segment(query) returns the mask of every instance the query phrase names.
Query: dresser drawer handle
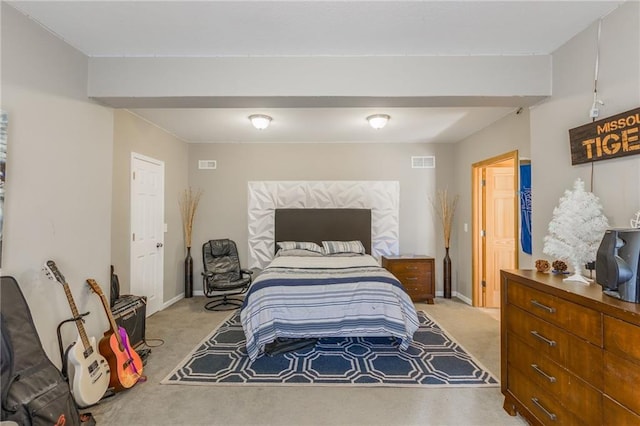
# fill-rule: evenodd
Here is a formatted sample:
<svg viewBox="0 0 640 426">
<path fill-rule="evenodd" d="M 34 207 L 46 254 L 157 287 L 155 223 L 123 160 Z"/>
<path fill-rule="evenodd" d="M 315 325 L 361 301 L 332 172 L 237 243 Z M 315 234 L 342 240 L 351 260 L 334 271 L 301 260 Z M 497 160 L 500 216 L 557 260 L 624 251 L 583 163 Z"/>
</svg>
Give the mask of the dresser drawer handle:
<svg viewBox="0 0 640 426">
<path fill-rule="evenodd" d="M 539 366 L 535 364 L 531 364 L 532 369 L 547 379 L 550 383 L 554 383 L 556 382 L 556 378 L 552 376 L 551 376 L 538 367 Z"/>
<path fill-rule="evenodd" d="M 538 408 L 544 412 L 544 414 L 548 416 L 550 420 L 555 421 L 557 420 L 557 416 L 553 413 L 548 410 L 541 404 L 537 398 L 533 397 L 532 396 L 531 400 Z"/>
<path fill-rule="evenodd" d="M 412 266 L 414 267 L 408 266 L 406 266 L 405 269 L 408 270 L 418 270 L 418 267 Z"/>
<path fill-rule="evenodd" d="M 529 332 L 535 337 L 549 345 L 550 347 L 554 347 L 556 346 L 556 342 L 545 337 L 538 333 L 537 331 L 533 330 Z"/>
<path fill-rule="evenodd" d="M 541 303 L 534 299 L 532 299 L 531 302 L 531 304 L 541 309 L 545 310 L 550 313 L 555 313 L 556 311 L 556 309 L 552 307 L 547 306 Z"/>
<path fill-rule="evenodd" d="M 405 279 L 409 281 L 415 281 L 419 278 L 415 277 L 406 277 Z"/>
</svg>

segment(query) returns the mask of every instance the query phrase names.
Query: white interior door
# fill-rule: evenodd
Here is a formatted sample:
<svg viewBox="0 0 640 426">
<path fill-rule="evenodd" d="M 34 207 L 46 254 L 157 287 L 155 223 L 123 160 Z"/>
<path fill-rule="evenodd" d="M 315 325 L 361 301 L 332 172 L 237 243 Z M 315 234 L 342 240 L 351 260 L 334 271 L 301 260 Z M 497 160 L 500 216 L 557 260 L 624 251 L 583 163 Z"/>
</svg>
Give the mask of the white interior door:
<svg viewBox="0 0 640 426">
<path fill-rule="evenodd" d="M 146 311 L 147 317 L 161 309 L 163 302 L 163 263 L 164 227 L 164 162 L 138 154 L 132 153 L 131 172 L 131 281 L 130 285 L 132 294 L 147 296 L 147 306 Z"/>
</svg>

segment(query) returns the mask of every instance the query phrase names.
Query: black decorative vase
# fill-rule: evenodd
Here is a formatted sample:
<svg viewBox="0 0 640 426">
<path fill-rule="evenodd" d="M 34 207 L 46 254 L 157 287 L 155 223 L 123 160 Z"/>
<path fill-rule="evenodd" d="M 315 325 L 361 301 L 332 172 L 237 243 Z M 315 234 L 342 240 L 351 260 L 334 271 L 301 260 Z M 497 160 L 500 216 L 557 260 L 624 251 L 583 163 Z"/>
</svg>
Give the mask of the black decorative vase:
<svg viewBox="0 0 640 426">
<path fill-rule="evenodd" d="M 443 259 L 443 285 L 444 297 L 450 299 L 451 297 L 451 259 L 449 256 L 449 249 L 447 246 L 445 256 Z"/>
<path fill-rule="evenodd" d="M 185 289 L 184 293 L 186 298 L 191 298 L 193 295 L 193 260 L 191 254 L 191 247 L 187 247 L 187 255 L 184 262 L 184 269 Z"/>
</svg>

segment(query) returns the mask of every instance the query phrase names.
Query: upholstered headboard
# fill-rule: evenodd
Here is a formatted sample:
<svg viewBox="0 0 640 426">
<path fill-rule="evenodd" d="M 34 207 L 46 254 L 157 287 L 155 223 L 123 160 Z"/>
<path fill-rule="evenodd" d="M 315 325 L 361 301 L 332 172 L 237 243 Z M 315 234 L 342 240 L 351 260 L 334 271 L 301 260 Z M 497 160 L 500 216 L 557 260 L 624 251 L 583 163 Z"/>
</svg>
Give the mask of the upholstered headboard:
<svg viewBox="0 0 640 426">
<path fill-rule="evenodd" d="M 323 240 L 345 241 L 358 240 L 362 242 L 368 254 L 371 254 L 371 209 L 365 209 L 335 208 L 319 209 L 275 209 L 275 242 L 282 241 L 311 241 L 322 245 Z"/>
</svg>

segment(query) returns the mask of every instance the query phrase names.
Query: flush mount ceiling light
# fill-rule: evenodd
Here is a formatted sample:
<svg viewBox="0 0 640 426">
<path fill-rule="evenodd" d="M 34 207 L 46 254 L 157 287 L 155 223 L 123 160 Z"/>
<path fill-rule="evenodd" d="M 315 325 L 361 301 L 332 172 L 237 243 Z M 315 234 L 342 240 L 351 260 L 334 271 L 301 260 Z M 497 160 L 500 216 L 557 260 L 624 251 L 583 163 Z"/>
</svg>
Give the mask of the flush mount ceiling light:
<svg viewBox="0 0 640 426">
<path fill-rule="evenodd" d="M 372 128 L 378 130 L 378 129 L 382 129 L 387 123 L 390 118 L 390 116 L 386 114 L 376 114 L 367 117 L 367 120 Z"/>
<path fill-rule="evenodd" d="M 259 130 L 263 130 L 269 127 L 272 117 L 262 114 L 255 114 L 248 117 L 254 127 Z"/>
</svg>

